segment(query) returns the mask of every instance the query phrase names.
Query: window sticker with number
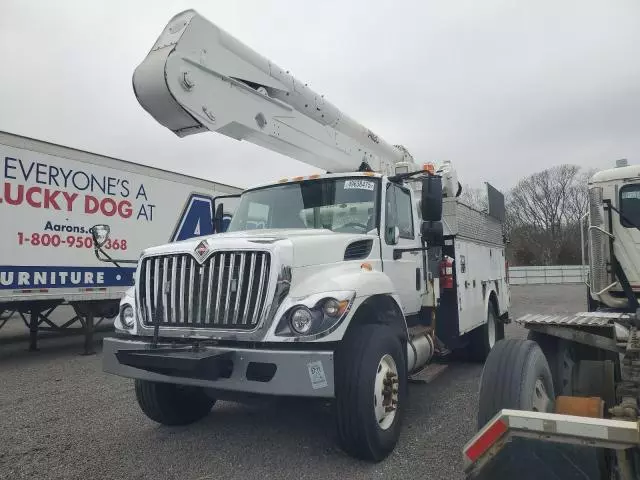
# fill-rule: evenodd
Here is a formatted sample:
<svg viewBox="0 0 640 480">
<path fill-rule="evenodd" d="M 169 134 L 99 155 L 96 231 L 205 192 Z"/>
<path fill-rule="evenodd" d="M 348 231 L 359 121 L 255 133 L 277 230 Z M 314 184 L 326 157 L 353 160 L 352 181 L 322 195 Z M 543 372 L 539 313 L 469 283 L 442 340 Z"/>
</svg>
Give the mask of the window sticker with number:
<svg viewBox="0 0 640 480">
<path fill-rule="evenodd" d="M 344 181 L 344 190 L 351 189 L 355 189 L 373 191 L 375 187 L 375 182 L 367 180 L 352 179 Z"/>
</svg>

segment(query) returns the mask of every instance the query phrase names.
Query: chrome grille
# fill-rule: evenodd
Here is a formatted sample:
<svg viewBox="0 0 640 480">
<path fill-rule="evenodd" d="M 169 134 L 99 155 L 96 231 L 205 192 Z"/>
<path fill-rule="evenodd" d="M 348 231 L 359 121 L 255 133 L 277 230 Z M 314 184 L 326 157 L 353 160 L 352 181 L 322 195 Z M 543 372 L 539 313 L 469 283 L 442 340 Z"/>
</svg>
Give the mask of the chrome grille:
<svg viewBox="0 0 640 480">
<path fill-rule="evenodd" d="M 200 328 L 253 329 L 261 319 L 265 308 L 270 268 L 270 256 L 268 252 L 246 251 L 216 251 L 200 265 L 190 254 L 184 254 L 150 257 L 143 260 L 140 271 L 138 290 L 138 301 L 144 325 L 152 326 L 157 316 L 161 326 L 184 326 Z"/>
</svg>

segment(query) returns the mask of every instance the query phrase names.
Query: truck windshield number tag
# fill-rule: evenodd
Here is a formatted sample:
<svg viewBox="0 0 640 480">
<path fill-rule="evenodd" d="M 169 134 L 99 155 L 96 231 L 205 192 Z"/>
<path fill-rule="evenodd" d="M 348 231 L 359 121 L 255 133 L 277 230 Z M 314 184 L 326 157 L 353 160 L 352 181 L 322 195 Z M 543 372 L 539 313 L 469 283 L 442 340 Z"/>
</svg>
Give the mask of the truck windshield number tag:
<svg viewBox="0 0 640 480">
<path fill-rule="evenodd" d="M 375 187 L 375 182 L 364 180 L 349 179 L 344 182 L 344 189 L 355 189 L 373 191 Z"/>
</svg>

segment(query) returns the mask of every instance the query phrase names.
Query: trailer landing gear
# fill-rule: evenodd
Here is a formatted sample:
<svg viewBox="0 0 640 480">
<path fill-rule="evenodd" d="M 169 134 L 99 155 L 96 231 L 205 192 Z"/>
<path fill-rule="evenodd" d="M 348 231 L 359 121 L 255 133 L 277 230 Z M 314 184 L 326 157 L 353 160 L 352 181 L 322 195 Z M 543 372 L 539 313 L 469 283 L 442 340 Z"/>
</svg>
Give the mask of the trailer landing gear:
<svg viewBox="0 0 640 480">
<path fill-rule="evenodd" d="M 0 329 L 6 324 L 13 313 L 17 313 L 23 321 L 29 332 L 29 339 L 28 350 L 34 352 L 39 350 L 38 343 L 40 332 L 53 332 L 64 335 L 80 332 L 84 335 L 83 355 L 89 355 L 94 354 L 94 332 L 105 318 L 114 318 L 118 313 L 118 303 L 111 301 L 101 301 L 72 303 L 75 315 L 68 320 L 61 324 L 53 322 L 50 317 L 53 312 L 65 302 L 59 301 L 35 301 L 22 303 L 17 308 L 12 304 L 10 309 L 1 305 Z M 78 327 L 73 325 L 77 323 L 81 325 Z"/>
<path fill-rule="evenodd" d="M 92 355 L 96 353 L 94 349 L 94 337 L 95 327 L 107 317 L 112 318 L 116 316 L 118 312 L 118 304 L 110 302 L 106 303 L 103 301 L 88 301 L 90 302 L 71 303 L 81 324 L 84 337 L 84 347 L 82 355 Z M 99 317 L 97 325 L 95 322 L 95 317 Z"/>
</svg>

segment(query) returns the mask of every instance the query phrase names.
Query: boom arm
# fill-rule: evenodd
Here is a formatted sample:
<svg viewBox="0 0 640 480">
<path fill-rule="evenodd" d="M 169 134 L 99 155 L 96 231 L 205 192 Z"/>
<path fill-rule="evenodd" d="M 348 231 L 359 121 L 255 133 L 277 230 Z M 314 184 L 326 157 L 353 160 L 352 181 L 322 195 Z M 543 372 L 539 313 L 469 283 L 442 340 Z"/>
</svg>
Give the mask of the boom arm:
<svg viewBox="0 0 640 480">
<path fill-rule="evenodd" d="M 145 59 L 133 73 L 133 87 L 139 102 L 157 121 L 181 137 L 209 130 L 240 140 L 245 140 L 304 162 L 321 169 L 334 172 L 357 171 L 364 161 L 374 171 L 392 174 L 396 163 L 407 162 L 413 166 L 413 158 L 403 147 L 390 145 L 372 132 L 349 117 L 283 70 L 192 10 L 177 14 L 168 24 Z"/>
</svg>

